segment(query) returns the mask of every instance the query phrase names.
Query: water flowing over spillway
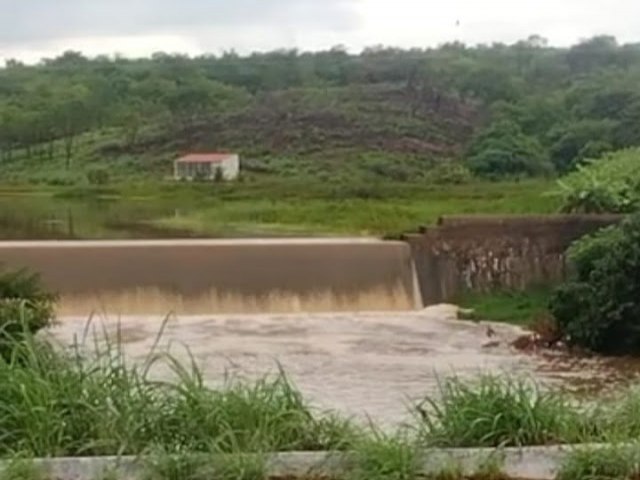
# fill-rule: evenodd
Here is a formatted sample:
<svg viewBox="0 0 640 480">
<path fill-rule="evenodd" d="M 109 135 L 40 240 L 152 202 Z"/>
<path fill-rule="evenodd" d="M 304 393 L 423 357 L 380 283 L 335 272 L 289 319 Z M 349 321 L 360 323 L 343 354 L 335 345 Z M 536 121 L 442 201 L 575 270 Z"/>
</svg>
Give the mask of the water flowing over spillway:
<svg viewBox="0 0 640 480">
<path fill-rule="evenodd" d="M 46 286 L 60 294 L 60 314 L 88 315 L 96 310 L 120 314 L 161 314 L 172 312 L 183 314 L 349 311 L 393 311 L 412 310 L 422 306 L 409 245 L 402 242 L 390 242 L 371 239 L 308 239 L 280 240 L 206 240 L 63 242 L 7 242 L 0 244 L 0 262 L 11 268 L 27 268 L 41 274 Z"/>
</svg>

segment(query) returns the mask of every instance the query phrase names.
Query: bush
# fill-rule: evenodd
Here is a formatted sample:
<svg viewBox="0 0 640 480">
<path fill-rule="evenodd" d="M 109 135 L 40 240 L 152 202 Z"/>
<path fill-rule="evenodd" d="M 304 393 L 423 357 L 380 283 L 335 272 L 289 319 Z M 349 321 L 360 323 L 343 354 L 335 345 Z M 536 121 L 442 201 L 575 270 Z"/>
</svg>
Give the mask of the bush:
<svg viewBox="0 0 640 480">
<path fill-rule="evenodd" d="M 562 211 L 566 213 L 627 213 L 635 211 L 640 205 L 640 148 L 617 151 L 597 160 L 588 160 L 575 171 L 558 182 L 560 189 L 559 193 L 562 198 Z"/>
<path fill-rule="evenodd" d="M 549 308 L 557 320 L 558 326 L 570 344 L 606 354 L 640 354 L 640 215 L 636 215 L 626 220 L 618 227 L 607 229 L 593 236 L 589 236 L 577 242 L 568 252 L 568 258 L 574 271 L 572 278 L 555 292 Z"/>
<path fill-rule="evenodd" d="M 440 185 L 454 185 L 465 184 L 472 180 L 472 176 L 470 170 L 466 167 L 458 163 L 450 162 L 446 162 L 438 165 L 429 171 L 426 176 L 428 182 Z"/>
<path fill-rule="evenodd" d="M 467 157 L 467 167 L 476 175 L 489 178 L 527 176 L 538 176 L 547 175 L 553 172 L 553 168 L 542 146 L 535 137 L 525 135 L 517 124 L 505 120 L 501 120 L 491 125 L 488 129 L 477 136 L 472 144 Z"/>
<path fill-rule="evenodd" d="M 49 175 L 44 178 L 45 183 L 50 186 L 56 186 L 61 187 L 68 186 L 72 186 L 78 183 L 78 178 L 73 174 L 66 174 L 61 172 L 54 175 Z"/>
<path fill-rule="evenodd" d="M 550 154 L 556 169 L 561 172 L 566 172 L 572 169 L 583 159 L 600 157 L 604 152 L 613 150 L 610 140 L 611 134 L 615 129 L 615 123 L 609 120 L 583 120 L 553 129 L 548 136 L 551 143 Z"/>
<path fill-rule="evenodd" d="M 27 335 L 33 334 L 50 325 L 54 317 L 54 308 L 55 296 L 46 291 L 42 285 L 39 276 L 23 271 L 0 273 L 0 357 L 7 358 L 11 356 L 16 345 L 21 343 Z"/>
<path fill-rule="evenodd" d="M 87 179 L 90 184 L 93 185 L 103 186 L 109 183 L 110 177 L 109 173 L 106 169 L 102 168 L 95 168 L 87 172 Z"/>
</svg>

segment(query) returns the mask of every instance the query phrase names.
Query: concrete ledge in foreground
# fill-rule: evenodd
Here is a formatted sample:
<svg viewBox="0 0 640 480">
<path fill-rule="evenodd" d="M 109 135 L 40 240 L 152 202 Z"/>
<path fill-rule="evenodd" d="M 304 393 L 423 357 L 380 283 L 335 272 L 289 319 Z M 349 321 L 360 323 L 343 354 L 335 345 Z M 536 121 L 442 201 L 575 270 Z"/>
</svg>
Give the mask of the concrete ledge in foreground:
<svg viewBox="0 0 640 480">
<path fill-rule="evenodd" d="M 422 473 L 426 475 L 439 473 L 454 468 L 464 474 L 475 474 L 481 466 L 492 460 L 502 467 L 502 473 L 513 479 L 544 480 L 555 480 L 565 458 L 574 450 L 602 448 L 606 445 L 574 445 L 574 446 L 495 449 L 448 449 L 426 450 L 422 457 Z M 101 480 L 106 472 L 116 473 L 119 480 L 139 480 L 143 471 L 144 460 L 134 457 L 88 457 L 76 458 L 39 459 L 34 461 L 35 465 L 41 468 L 46 475 L 55 480 Z M 267 476 L 292 478 L 309 477 L 325 477 L 336 478 L 353 464 L 354 454 L 334 452 L 296 452 L 266 455 Z M 0 472 L 7 468 L 8 462 L 0 462 Z M 215 457 L 210 461 L 215 465 Z"/>
</svg>

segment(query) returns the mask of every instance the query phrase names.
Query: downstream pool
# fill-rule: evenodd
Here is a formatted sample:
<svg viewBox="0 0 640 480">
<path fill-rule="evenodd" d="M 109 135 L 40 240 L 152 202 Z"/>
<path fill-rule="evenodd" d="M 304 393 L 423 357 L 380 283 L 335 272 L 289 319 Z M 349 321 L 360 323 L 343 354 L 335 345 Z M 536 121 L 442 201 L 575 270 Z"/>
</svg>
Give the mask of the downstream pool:
<svg viewBox="0 0 640 480">
<path fill-rule="evenodd" d="M 194 359 L 202 369 L 204 377 L 209 383 L 219 385 L 229 374 L 252 380 L 276 372 L 280 366 L 306 397 L 318 408 L 334 410 L 348 417 L 355 417 L 366 422 L 368 418 L 389 426 L 409 420 L 408 405 L 428 394 L 437 394 L 439 380 L 454 375 L 469 379 L 485 373 L 530 377 L 544 384 L 565 388 L 577 394 L 602 393 L 633 381 L 640 371 L 638 363 L 622 367 L 604 359 L 571 357 L 560 353 L 554 354 L 524 353 L 511 347 L 511 343 L 525 332 L 518 327 L 492 324 L 493 335 L 489 338 L 488 325 L 457 320 L 457 308 L 445 305 L 414 312 L 290 314 L 190 316 L 169 318 L 159 342 L 158 337 L 164 316 L 96 316 L 89 325 L 85 317 L 65 317 L 49 333 L 65 346 L 84 339 L 91 350 L 93 334 L 103 339 L 106 332 L 112 342 L 120 339 L 125 354 L 134 362 L 143 362 L 154 348 L 167 349 L 184 363 Z M 154 373 L 166 379 L 170 371 L 160 365 Z"/>
</svg>

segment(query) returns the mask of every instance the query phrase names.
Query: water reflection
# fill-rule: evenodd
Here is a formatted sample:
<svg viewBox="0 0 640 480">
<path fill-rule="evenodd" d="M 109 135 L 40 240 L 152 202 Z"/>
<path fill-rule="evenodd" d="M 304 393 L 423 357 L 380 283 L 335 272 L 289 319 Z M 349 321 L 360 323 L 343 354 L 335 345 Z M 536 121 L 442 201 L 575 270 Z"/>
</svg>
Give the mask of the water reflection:
<svg viewBox="0 0 640 480">
<path fill-rule="evenodd" d="M 92 199 L 73 200 L 31 196 L 0 196 L 0 239 L 5 240 L 69 239 L 130 238 L 162 238 L 179 236 L 184 237 L 193 236 L 188 232 L 170 231 L 155 227 L 149 221 L 153 219 L 172 215 L 174 211 L 170 206 L 147 201 Z"/>
</svg>

